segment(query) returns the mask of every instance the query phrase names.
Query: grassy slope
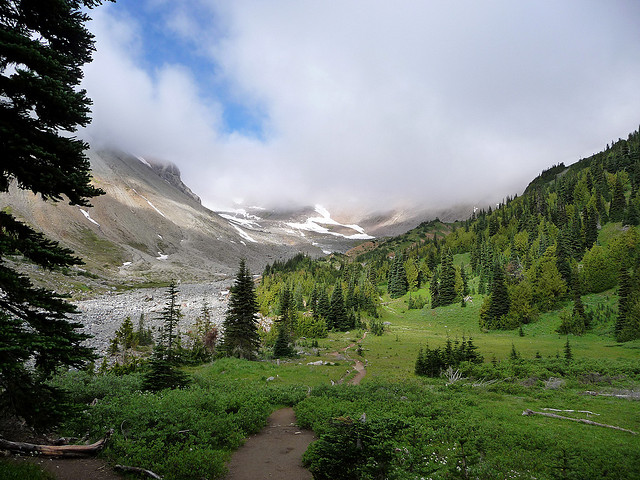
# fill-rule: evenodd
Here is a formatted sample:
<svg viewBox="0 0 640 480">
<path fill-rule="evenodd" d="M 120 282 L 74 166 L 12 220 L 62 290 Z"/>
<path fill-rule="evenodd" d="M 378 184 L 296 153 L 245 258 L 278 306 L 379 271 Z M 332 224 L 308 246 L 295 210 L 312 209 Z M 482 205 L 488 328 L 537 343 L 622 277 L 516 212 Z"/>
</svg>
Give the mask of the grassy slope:
<svg viewBox="0 0 640 480">
<path fill-rule="evenodd" d="M 458 303 L 436 309 L 406 310 L 406 297 L 391 301 L 383 308 L 381 319 L 390 323 L 388 334 L 382 337 L 368 337 L 366 344 L 367 356 L 370 361 L 370 372 L 374 375 L 395 379 L 404 378 L 413 374 L 413 365 L 419 349 L 427 344 L 433 348 L 444 345 L 447 338 L 461 340 L 462 336 L 471 337 L 488 362 L 494 356 L 499 360 L 507 358 L 513 344 L 522 357 L 532 359 L 538 351 L 543 357 L 555 357 L 557 352 L 562 356 L 567 337 L 555 332 L 560 323 L 559 315 L 562 310 L 542 314 L 538 322 L 522 327 L 526 336 L 520 337 L 517 330 L 482 332 L 478 325 L 479 311 L 484 296 L 474 295 L 474 301 L 463 308 Z M 611 336 L 589 333 L 581 337 L 570 335 L 569 339 L 575 358 L 640 359 L 640 340 L 619 345 Z M 613 304 L 616 296 L 610 291 L 583 297 L 584 306 L 592 307 L 598 304 Z M 608 331 L 612 328 L 611 324 L 595 328 Z M 573 308 L 570 301 L 564 309 Z M 426 296 L 425 290 L 417 293 Z"/>
</svg>

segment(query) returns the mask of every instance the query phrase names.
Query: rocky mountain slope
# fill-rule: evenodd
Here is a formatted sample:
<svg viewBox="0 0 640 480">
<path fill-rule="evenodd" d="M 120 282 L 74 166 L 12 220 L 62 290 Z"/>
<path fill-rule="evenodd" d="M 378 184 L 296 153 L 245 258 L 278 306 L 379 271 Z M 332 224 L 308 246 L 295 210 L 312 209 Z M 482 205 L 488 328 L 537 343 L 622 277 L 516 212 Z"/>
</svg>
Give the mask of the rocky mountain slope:
<svg viewBox="0 0 640 480">
<path fill-rule="evenodd" d="M 83 281 L 92 289 L 90 278 L 115 285 L 129 282 L 160 281 L 174 278 L 192 282 L 226 277 L 234 272 L 240 258 L 245 258 L 252 271 L 259 273 L 266 264 L 302 252 L 318 256 L 336 251 L 343 252 L 368 239 L 402 232 L 439 213 L 413 210 L 393 211 L 373 215 L 352 212 L 333 215 L 321 206 L 278 211 L 254 207 L 215 213 L 202 205 L 198 196 L 182 182 L 179 170 L 175 165 L 154 159 L 137 157 L 122 152 L 88 150 L 95 184 L 107 193 L 92 200 L 93 207 L 87 208 L 58 203 L 43 202 L 31 193 L 14 188 L 7 195 L 0 195 L 0 208 L 7 208 L 17 217 L 76 252 L 86 262 Z M 468 217 L 466 210 L 443 214 L 448 217 Z"/>
<path fill-rule="evenodd" d="M 201 205 L 197 196 L 182 183 L 176 167 L 149 161 L 119 152 L 90 150 L 89 155 L 95 184 L 104 190 L 107 194 L 93 199 L 91 208 L 72 206 L 63 203 L 43 202 L 31 193 L 12 188 L 9 194 L 0 196 L 0 208 L 7 208 L 20 219 L 42 231 L 49 237 L 74 250 L 86 263 L 86 270 L 98 276 L 113 280 L 158 280 L 176 278 L 192 281 L 230 274 L 234 271 L 240 258 L 245 258 L 254 271 L 260 270 L 267 262 L 288 256 L 293 249 L 320 255 L 322 251 L 306 242 L 300 242 L 297 235 L 275 235 L 263 229 L 252 229 L 249 235 L 244 228 L 229 226 L 229 221 Z"/>
</svg>

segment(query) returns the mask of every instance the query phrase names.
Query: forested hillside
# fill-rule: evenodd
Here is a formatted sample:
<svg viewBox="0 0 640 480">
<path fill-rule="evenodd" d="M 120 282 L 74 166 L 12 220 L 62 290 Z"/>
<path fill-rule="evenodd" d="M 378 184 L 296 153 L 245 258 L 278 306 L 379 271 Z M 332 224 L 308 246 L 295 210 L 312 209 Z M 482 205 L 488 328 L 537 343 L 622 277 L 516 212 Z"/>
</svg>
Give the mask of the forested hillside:
<svg viewBox="0 0 640 480">
<path fill-rule="evenodd" d="M 636 130 L 626 139 L 617 141 L 601 152 L 567 167 L 561 164 L 551 167 L 531 182 L 522 195 L 509 197 L 495 207 L 476 211 L 466 221 L 446 224 L 436 220 L 424 223 L 404 235 L 376 243 L 373 248 L 353 258 L 339 256 L 313 261 L 303 256 L 267 267 L 258 291 L 263 313 L 278 315 L 280 291 L 291 292 L 301 326 L 314 319 L 316 328 L 349 329 L 356 325 L 363 313 L 375 319 L 384 293 L 395 299 L 408 293 L 409 308 L 421 308 L 426 304 L 432 308 L 458 303 L 462 306 L 476 295 L 484 300 L 477 321 L 484 330 L 515 329 L 536 321 L 540 314 L 571 304 L 573 313 L 564 315 L 558 333 L 584 334 L 595 322 L 611 322 L 610 334 L 622 342 L 640 337 L 640 269 L 637 265 L 640 257 L 640 199 L 638 192 L 640 181 L 640 135 Z M 617 287 L 619 299 L 618 312 L 585 309 L 581 299 L 583 295 L 602 292 Z M 338 315 L 328 307 L 338 303 L 336 292 L 341 292 L 344 312 Z M 413 294 L 422 287 L 428 287 L 428 298 Z M 300 327 L 297 332 L 304 337 L 306 328 Z M 338 320 L 336 316 L 345 315 L 347 320 Z"/>
</svg>

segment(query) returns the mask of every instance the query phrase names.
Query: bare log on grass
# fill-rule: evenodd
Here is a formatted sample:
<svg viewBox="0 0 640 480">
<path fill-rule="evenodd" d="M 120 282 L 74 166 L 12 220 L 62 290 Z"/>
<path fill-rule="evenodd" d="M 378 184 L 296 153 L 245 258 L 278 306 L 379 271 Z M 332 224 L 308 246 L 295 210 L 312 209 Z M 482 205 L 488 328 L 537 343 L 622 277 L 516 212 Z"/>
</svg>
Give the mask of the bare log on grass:
<svg viewBox="0 0 640 480">
<path fill-rule="evenodd" d="M 535 415 L 540 415 L 560 419 L 568 420 L 591 425 L 609 428 L 613 429 L 627 432 L 632 434 L 637 435 L 637 432 L 620 427 L 600 423 L 585 419 L 578 419 L 545 412 L 538 412 L 527 409 L 523 411 L 522 415 L 526 416 Z"/>
<path fill-rule="evenodd" d="M 628 398 L 636 400 L 640 398 L 640 392 L 632 391 L 629 393 L 605 393 L 593 391 L 586 391 L 583 393 L 587 395 L 598 396 L 604 396 L 618 398 Z"/>
<path fill-rule="evenodd" d="M 110 436 L 113 432 L 113 429 L 106 434 L 104 438 L 90 445 L 41 445 L 23 442 L 14 442 L 0 438 L 0 449 L 7 450 L 16 453 L 37 453 L 44 456 L 65 457 L 74 457 L 88 455 L 94 455 L 101 451 L 106 445 Z"/>
<path fill-rule="evenodd" d="M 600 414 L 595 413 L 590 411 L 577 410 L 567 409 L 544 408 L 543 409 L 543 410 L 548 411 L 562 412 L 579 413 L 584 413 L 586 414 L 599 416 Z"/>
<path fill-rule="evenodd" d="M 133 473 L 142 474 L 154 479 L 161 480 L 164 478 L 150 470 L 138 467 L 127 466 L 123 465 L 115 465 L 114 468 L 116 470 L 120 470 L 120 471 Z"/>
</svg>

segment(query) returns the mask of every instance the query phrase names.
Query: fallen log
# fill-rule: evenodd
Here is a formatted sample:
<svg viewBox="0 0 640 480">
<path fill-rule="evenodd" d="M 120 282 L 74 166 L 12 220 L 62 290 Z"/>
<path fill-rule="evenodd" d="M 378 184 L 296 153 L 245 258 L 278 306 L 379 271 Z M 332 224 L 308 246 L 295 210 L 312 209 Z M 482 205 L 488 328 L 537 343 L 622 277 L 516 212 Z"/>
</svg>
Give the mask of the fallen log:
<svg viewBox="0 0 640 480">
<path fill-rule="evenodd" d="M 620 427 L 591 421 L 586 419 L 578 419 L 545 412 L 538 412 L 527 409 L 522 412 L 522 416 L 539 415 L 550 417 L 553 418 L 568 420 L 591 425 L 609 428 L 613 429 L 627 432 L 632 434 L 637 435 L 637 432 Z"/>
<path fill-rule="evenodd" d="M 42 445 L 23 442 L 15 442 L 0 438 L 0 449 L 7 450 L 16 453 L 37 453 L 44 456 L 67 457 L 72 457 L 97 454 L 105 447 L 113 430 L 106 433 L 104 438 L 90 445 Z"/>
<path fill-rule="evenodd" d="M 577 410 L 567 409 L 543 408 L 543 409 L 543 410 L 548 411 L 563 412 L 580 413 L 584 413 L 598 416 L 601 415 L 590 411 Z"/>
<path fill-rule="evenodd" d="M 163 477 L 147 469 L 136 467 L 121 465 L 115 465 L 113 470 L 119 470 L 124 472 L 128 472 L 142 474 L 154 479 L 161 480 Z"/>
<path fill-rule="evenodd" d="M 598 396 L 605 396 L 619 398 L 628 398 L 639 399 L 640 397 L 640 392 L 632 392 L 628 394 L 624 394 L 604 393 L 592 391 L 586 391 L 583 393 L 587 395 Z"/>
</svg>

